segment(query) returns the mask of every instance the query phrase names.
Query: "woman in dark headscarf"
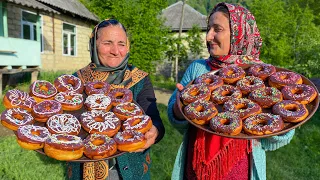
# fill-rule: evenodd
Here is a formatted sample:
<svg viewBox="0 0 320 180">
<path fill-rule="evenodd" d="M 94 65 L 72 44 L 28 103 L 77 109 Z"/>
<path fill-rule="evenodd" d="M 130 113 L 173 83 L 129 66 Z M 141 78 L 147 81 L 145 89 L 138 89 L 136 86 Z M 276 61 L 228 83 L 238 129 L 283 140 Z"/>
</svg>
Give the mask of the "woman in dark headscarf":
<svg viewBox="0 0 320 180">
<path fill-rule="evenodd" d="M 151 117 L 153 124 L 152 128 L 145 134 L 147 141 L 146 145 L 142 148 L 133 153 L 127 153 L 109 161 L 103 161 L 86 163 L 82 164 L 76 163 L 68 163 L 68 177 L 71 179 L 122 179 L 150 179 L 150 158 L 149 147 L 153 144 L 161 140 L 165 131 L 156 104 L 156 100 L 153 88 L 147 73 L 137 68 L 132 65 L 128 64 L 129 56 L 129 42 L 126 30 L 121 23 L 114 19 L 109 19 L 101 22 L 95 26 L 90 39 L 90 47 L 91 63 L 78 71 L 74 75 L 80 78 L 84 84 L 88 82 L 101 81 L 109 83 L 114 88 L 129 88 L 133 93 L 133 99 L 137 102 L 147 115 Z"/>
<path fill-rule="evenodd" d="M 289 143 L 294 134 L 294 130 L 280 136 L 273 136 L 269 138 L 261 139 L 245 140 L 228 138 L 214 135 L 189 125 L 177 108 L 176 101 L 176 90 L 169 100 L 168 109 L 168 114 L 170 122 L 177 128 L 184 131 L 184 140 L 178 152 L 172 175 L 172 179 L 206 179 L 211 180 L 224 179 L 235 179 L 239 180 L 246 179 L 266 179 L 266 162 L 265 151 L 277 149 Z M 256 23 L 254 16 L 246 9 L 242 6 L 225 3 L 219 3 L 214 8 L 209 17 L 206 40 L 210 57 L 205 60 L 196 60 L 187 69 L 181 81 L 181 84 L 177 84 L 177 90 L 181 91 L 189 82 L 203 74 L 233 64 L 240 65 L 247 64 L 262 63 L 259 58 L 262 41 Z"/>
</svg>

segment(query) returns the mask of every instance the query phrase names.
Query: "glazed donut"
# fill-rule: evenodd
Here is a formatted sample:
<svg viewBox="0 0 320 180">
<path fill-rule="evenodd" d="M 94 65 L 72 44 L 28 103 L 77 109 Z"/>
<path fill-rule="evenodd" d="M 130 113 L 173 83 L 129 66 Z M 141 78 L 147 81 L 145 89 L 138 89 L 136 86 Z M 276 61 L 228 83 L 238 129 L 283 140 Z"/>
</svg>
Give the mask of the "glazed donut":
<svg viewBox="0 0 320 180">
<path fill-rule="evenodd" d="M 187 105 L 197 100 L 202 99 L 208 100 L 210 99 L 210 95 L 211 93 L 208 86 L 206 84 L 202 84 L 202 83 L 200 84 L 192 84 L 181 91 L 180 97 L 184 105 Z"/>
<path fill-rule="evenodd" d="M 57 90 L 50 82 L 43 80 L 37 80 L 31 84 L 30 87 L 30 94 L 38 103 L 43 101 L 44 100 L 53 100 L 55 95 L 57 94 Z"/>
<path fill-rule="evenodd" d="M 96 94 L 103 94 L 107 95 L 110 91 L 111 87 L 108 83 L 99 81 L 95 82 L 89 82 L 85 84 L 85 91 L 87 95 Z"/>
<path fill-rule="evenodd" d="M 119 130 L 121 126 L 121 121 L 117 118 L 113 112 L 106 112 L 99 110 L 91 110 L 93 111 L 88 111 L 81 114 L 80 118 L 80 122 L 84 130 L 92 134 L 96 133 L 97 134 L 101 134 L 106 135 L 110 137 L 114 136 Z"/>
<path fill-rule="evenodd" d="M 82 93 L 84 89 L 83 83 L 81 81 L 78 77 L 71 75 L 62 75 L 58 77 L 54 80 L 54 85 L 56 88 L 58 92 L 73 91 L 77 93 L 82 94 Z"/>
<path fill-rule="evenodd" d="M 219 71 L 219 75 L 223 80 L 224 82 L 228 84 L 232 84 L 236 83 L 236 82 L 244 77 L 246 73 L 245 72 L 242 68 L 235 65 L 230 65 L 225 67 L 224 67 Z"/>
<path fill-rule="evenodd" d="M 203 100 L 200 99 L 187 105 L 184 109 L 184 113 L 188 119 L 197 124 L 201 125 L 209 123 L 210 119 L 217 115 L 218 113 L 218 111 L 212 102 Z"/>
<path fill-rule="evenodd" d="M 139 149 L 144 147 L 146 143 L 146 139 L 143 133 L 137 131 L 131 130 L 124 130 L 126 131 L 119 132 L 115 135 L 114 139 L 117 144 L 118 150 L 122 151 L 131 152 Z"/>
<path fill-rule="evenodd" d="M 260 105 L 263 108 L 269 108 L 271 107 L 278 102 L 282 101 L 283 99 L 282 94 L 277 88 L 273 87 L 266 87 L 262 89 L 258 89 L 253 91 L 249 94 L 248 98 L 253 101 Z"/>
<path fill-rule="evenodd" d="M 112 104 L 113 106 L 117 106 L 119 104 L 128 102 L 132 102 L 133 98 L 133 94 L 131 90 L 130 89 L 122 88 L 115 88 L 117 89 L 112 89 L 109 94 L 110 98 L 111 96 Z"/>
<path fill-rule="evenodd" d="M 269 77 L 269 81 L 268 82 L 270 86 L 275 87 L 279 89 L 280 89 L 284 86 L 294 84 L 302 84 L 303 82 L 302 78 L 299 74 L 292 72 L 284 71 L 280 71 L 282 72 L 277 72 L 273 74 Z"/>
<path fill-rule="evenodd" d="M 84 103 L 84 104 L 89 111 L 94 110 L 101 110 L 108 111 L 112 108 L 111 99 L 110 97 L 103 94 L 92 94 L 87 97 Z"/>
<path fill-rule="evenodd" d="M 81 158 L 83 154 L 84 148 L 84 147 L 83 143 L 80 137 L 74 135 L 60 134 L 52 134 L 46 141 L 44 147 L 44 151 L 46 155 L 50 157 L 58 160 L 65 161 L 75 160 Z"/>
<path fill-rule="evenodd" d="M 26 110 L 19 108 L 13 108 L 9 109 L 6 109 L 1 115 L 1 121 L 2 125 L 9 129 L 14 130 L 12 131 L 17 131 L 18 127 L 25 125 L 33 124 L 34 123 L 34 119 Z"/>
<path fill-rule="evenodd" d="M 244 120 L 243 125 L 244 123 L 243 127 L 244 131 L 248 134 L 257 135 L 265 135 L 274 133 L 280 131 L 284 128 L 284 123 L 282 119 L 279 115 L 275 115 L 268 113 L 263 113 L 252 116 L 251 116 Z"/>
<path fill-rule="evenodd" d="M 284 86 L 281 91 L 283 95 L 284 99 L 297 101 L 298 102 L 302 104 L 307 104 L 311 102 L 316 98 L 317 94 L 316 90 L 311 86 L 310 85 L 302 84 L 294 84 L 296 85 L 292 85 Z"/>
<path fill-rule="evenodd" d="M 273 113 L 281 116 L 284 121 L 287 122 L 294 123 L 302 121 L 306 118 L 309 114 L 308 110 L 304 104 L 301 104 L 295 101 L 289 100 L 283 100 L 283 101 L 276 103 L 272 108 Z"/>
<path fill-rule="evenodd" d="M 276 68 L 272 65 L 271 64 L 267 64 L 261 63 L 263 64 L 255 64 L 249 68 L 248 73 L 248 75 L 251 75 L 259 78 L 263 80 L 264 81 L 271 75 L 276 72 Z"/>
<path fill-rule="evenodd" d="M 72 91 L 67 91 L 65 92 L 59 92 L 54 98 L 54 100 L 58 101 L 61 105 L 63 110 L 68 111 L 73 111 L 81 109 L 83 105 L 83 95 Z"/>
<path fill-rule="evenodd" d="M 231 99 L 235 99 L 240 98 L 242 97 L 242 93 L 240 89 L 237 87 L 230 85 L 224 85 L 220 87 L 219 87 L 212 92 L 210 99 L 213 102 L 218 104 L 222 104 Z"/>
<path fill-rule="evenodd" d="M 210 128 L 214 131 L 225 134 L 230 135 L 237 135 L 241 132 L 242 128 L 242 121 L 238 114 L 231 112 L 221 112 L 223 113 L 219 113 L 217 116 L 213 117 L 210 121 Z"/>
<path fill-rule="evenodd" d="M 81 127 L 80 123 L 76 117 L 74 115 L 70 114 L 58 114 L 51 116 L 46 123 L 46 125 L 48 129 L 51 134 L 62 134 L 77 135 L 80 133 Z"/>
<path fill-rule="evenodd" d="M 215 89 L 223 85 L 224 83 L 221 77 L 218 76 L 211 73 L 206 73 L 208 74 L 204 74 L 195 79 L 194 84 L 205 83 L 209 88 L 211 92 Z"/>
<path fill-rule="evenodd" d="M 37 121 L 41 122 L 45 122 L 49 119 L 48 118 L 56 114 L 60 114 L 63 112 L 62 107 L 60 103 L 54 100 L 45 100 L 39 103 L 34 106 L 32 111 L 31 114 L 34 118 Z"/>
<path fill-rule="evenodd" d="M 247 76 L 237 81 L 236 85 L 241 91 L 243 95 L 247 95 L 248 94 L 254 90 L 258 89 L 263 88 L 265 87 L 264 83 L 260 78 L 253 76 Z"/>
<path fill-rule="evenodd" d="M 112 156 L 114 154 L 117 152 L 117 145 L 115 141 L 111 138 L 106 135 L 96 134 L 89 134 L 91 135 L 87 136 L 85 140 L 83 140 L 84 146 L 85 147 L 84 151 L 84 155 L 91 159 L 100 159 Z"/>
<path fill-rule="evenodd" d="M 29 125 L 23 125 L 25 126 L 20 126 L 17 131 L 17 141 L 20 146 L 25 149 L 32 150 L 40 149 L 44 147 L 45 142 L 50 135 L 50 134 L 46 127 Z"/>
<path fill-rule="evenodd" d="M 8 109 L 16 107 L 21 107 L 19 108 L 25 109 L 30 112 L 31 112 L 32 108 L 36 103 L 36 102 L 33 97 L 29 96 L 29 94 L 25 92 L 15 89 L 14 89 L 7 91 L 7 92 L 4 97 L 3 102 L 4 106 Z"/>
<path fill-rule="evenodd" d="M 140 115 L 138 116 L 134 116 L 130 118 L 129 118 L 123 122 L 122 129 L 125 130 L 133 130 L 138 131 L 144 134 L 151 129 L 152 125 L 152 121 L 150 117 L 147 115 Z"/>
<path fill-rule="evenodd" d="M 141 115 L 143 114 L 143 112 L 137 105 L 133 103 L 128 102 L 126 103 L 118 104 L 118 105 L 114 107 L 112 111 L 113 111 L 118 118 L 123 121 L 126 120 L 131 117 Z"/>
<path fill-rule="evenodd" d="M 229 111 L 237 113 L 240 117 L 243 120 L 251 116 L 258 114 L 262 112 L 262 108 L 256 103 L 248 99 L 244 98 L 239 98 L 241 99 L 232 99 L 224 103 L 223 108 L 224 111 Z"/>
</svg>

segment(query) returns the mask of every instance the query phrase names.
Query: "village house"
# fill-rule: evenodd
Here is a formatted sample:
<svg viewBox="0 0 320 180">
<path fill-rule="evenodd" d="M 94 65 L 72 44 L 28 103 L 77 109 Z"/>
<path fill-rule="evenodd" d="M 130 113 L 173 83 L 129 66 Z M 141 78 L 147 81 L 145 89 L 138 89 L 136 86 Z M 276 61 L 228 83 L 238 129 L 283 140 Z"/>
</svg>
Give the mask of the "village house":
<svg viewBox="0 0 320 180">
<path fill-rule="evenodd" d="M 83 67 L 90 62 L 90 53 L 88 50 L 89 37 L 93 27 L 99 20 L 97 16 L 92 13 L 82 4 L 77 0 L 0 0 L 0 80 L 2 85 L 2 74 L 12 74 L 20 72 L 32 72 L 32 82 L 37 77 L 39 69 L 46 71 L 47 70 L 75 70 Z"/>
<path fill-rule="evenodd" d="M 203 51 L 201 55 L 202 57 L 206 57 L 208 54 L 205 42 L 207 25 L 207 17 L 196 10 L 189 5 L 185 3 L 184 10 L 184 15 L 182 23 L 181 30 L 182 30 L 181 37 L 185 37 L 187 36 L 187 32 L 192 29 L 193 26 L 197 26 L 200 28 L 201 32 L 201 37 L 203 44 Z M 180 28 L 180 23 L 182 14 L 182 10 L 183 2 L 179 1 L 175 3 L 162 10 L 162 17 L 166 19 L 164 25 L 170 28 L 172 33 L 174 33 L 176 37 L 177 36 L 178 36 Z M 193 58 L 191 55 L 189 58 Z"/>
<path fill-rule="evenodd" d="M 179 1 L 175 3 L 162 10 L 161 17 L 165 19 L 164 25 L 170 28 L 171 32 L 174 37 L 178 37 L 180 29 L 180 22 L 182 19 L 181 30 L 181 37 L 183 38 L 188 36 L 188 31 L 192 29 L 195 25 L 201 30 L 200 34 L 202 45 L 202 51 L 199 55 L 195 55 L 188 51 L 188 58 L 183 60 L 184 64 L 179 63 L 179 71 L 178 75 L 180 78 L 183 74 L 186 68 L 193 60 L 198 59 L 202 57 L 204 58 L 209 56 L 206 46 L 206 38 L 207 20 L 207 16 L 204 15 L 197 11 L 189 5 L 185 3 L 184 8 L 184 12 L 182 11 L 183 7 L 183 1 Z M 175 68 L 175 60 L 170 60 L 166 59 L 161 66 L 157 66 L 157 73 L 158 73 L 167 77 L 174 78 Z M 183 45 L 188 48 L 189 47 L 187 42 L 183 42 Z M 181 17 L 183 13 L 183 18 Z"/>
</svg>

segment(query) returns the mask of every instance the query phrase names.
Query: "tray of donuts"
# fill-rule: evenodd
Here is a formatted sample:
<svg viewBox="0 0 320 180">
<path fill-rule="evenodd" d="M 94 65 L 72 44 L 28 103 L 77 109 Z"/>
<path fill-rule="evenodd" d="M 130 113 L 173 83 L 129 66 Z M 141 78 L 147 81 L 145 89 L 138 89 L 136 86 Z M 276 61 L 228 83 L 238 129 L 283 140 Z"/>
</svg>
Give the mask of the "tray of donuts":
<svg viewBox="0 0 320 180">
<path fill-rule="evenodd" d="M 270 64 L 257 64 L 241 66 L 231 65 L 218 70 L 209 72 L 198 77 L 189 83 L 182 91 L 177 93 L 177 103 L 180 111 L 189 122 L 196 127 L 216 135 L 227 137 L 243 139 L 264 138 L 285 133 L 300 126 L 309 120 L 317 110 L 319 103 L 319 93 L 315 85 L 308 79 L 302 75 L 287 69 L 276 67 Z"/>
<path fill-rule="evenodd" d="M 131 152 L 141 148 L 145 145 L 146 141 L 144 134 L 152 127 L 152 122 L 149 116 L 146 115 L 142 109 L 133 99 L 133 94 L 129 89 L 123 88 L 114 88 L 109 84 L 102 82 L 91 82 L 83 84 L 80 79 L 72 75 L 61 75 L 55 79 L 53 83 L 43 80 L 37 80 L 30 85 L 29 92 L 26 92 L 16 89 L 9 90 L 4 96 L 3 103 L 6 108 L 1 114 L 1 125 L 14 131 L 16 135 L 18 144 L 23 148 L 29 150 L 34 150 L 57 160 L 83 162 L 104 160 L 113 158 L 121 155 L 127 152 Z"/>
</svg>

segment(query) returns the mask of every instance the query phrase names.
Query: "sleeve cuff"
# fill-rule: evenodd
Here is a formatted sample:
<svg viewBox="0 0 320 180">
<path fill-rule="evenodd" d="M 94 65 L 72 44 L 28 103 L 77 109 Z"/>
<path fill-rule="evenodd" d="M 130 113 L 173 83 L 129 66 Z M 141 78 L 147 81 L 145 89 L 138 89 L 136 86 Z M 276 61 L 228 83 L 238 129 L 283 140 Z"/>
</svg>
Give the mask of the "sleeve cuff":
<svg viewBox="0 0 320 180">
<path fill-rule="evenodd" d="M 273 136 L 269 138 L 261 139 L 261 144 L 264 150 L 265 149 L 267 151 L 273 151 L 288 144 L 289 144 L 293 137 L 295 132 L 294 128 L 293 130 L 290 131 L 284 134 L 276 136 Z"/>
</svg>

